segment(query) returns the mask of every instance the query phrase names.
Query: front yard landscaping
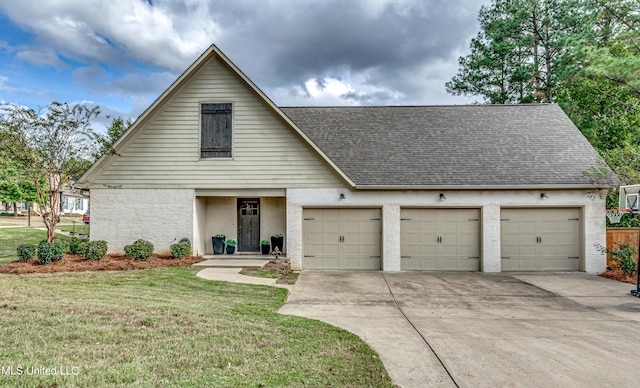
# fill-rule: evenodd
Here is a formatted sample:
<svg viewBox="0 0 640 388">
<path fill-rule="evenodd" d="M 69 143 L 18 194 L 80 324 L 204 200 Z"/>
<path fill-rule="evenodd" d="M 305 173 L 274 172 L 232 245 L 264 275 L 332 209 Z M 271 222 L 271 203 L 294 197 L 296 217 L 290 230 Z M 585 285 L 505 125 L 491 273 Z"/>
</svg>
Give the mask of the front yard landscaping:
<svg viewBox="0 0 640 388">
<path fill-rule="evenodd" d="M 277 288 L 208 281 L 197 278 L 193 268 L 156 268 L 138 271 L 0 275 L 0 324 L 5 330 L 0 339 L 0 365 L 16 368 L 63 367 L 74 374 L 43 376 L 28 375 L 0 376 L 0 386 L 221 386 L 227 387 L 262 386 L 393 386 L 378 356 L 357 336 L 321 322 L 297 317 L 279 315 L 275 311 L 283 304 L 287 291 Z"/>
<path fill-rule="evenodd" d="M 358 337 L 346 331 L 315 320 L 277 314 L 276 310 L 283 304 L 287 291 L 279 288 L 210 281 L 195 277 L 197 270 L 188 266 L 203 259 L 198 257 L 177 259 L 156 255 L 142 262 L 119 255 L 109 255 L 97 261 L 90 262 L 80 255 L 67 254 L 64 259 L 47 265 L 39 265 L 36 258 L 27 263 L 16 262 L 16 246 L 22 243 L 34 244 L 46 237 L 46 231 L 24 227 L 0 229 L 0 273 L 0 306 L 0 327 L 5 328 L 0 340 L 0 387 L 28 386 L 210 386 L 220 387 L 341 386 L 393 386 L 377 354 Z M 286 272 L 281 265 L 273 265 L 263 271 L 277 277 Z M 137 272 L 125 270 L 148 268 Z"/>
</svg>

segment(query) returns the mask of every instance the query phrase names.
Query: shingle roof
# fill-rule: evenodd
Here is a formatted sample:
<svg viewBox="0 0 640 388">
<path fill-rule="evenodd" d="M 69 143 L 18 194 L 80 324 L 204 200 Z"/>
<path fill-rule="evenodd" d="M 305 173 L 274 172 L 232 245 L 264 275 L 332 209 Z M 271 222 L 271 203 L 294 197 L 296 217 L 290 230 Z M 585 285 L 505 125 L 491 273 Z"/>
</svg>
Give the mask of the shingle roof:
<svg viewBox="0 0 640 388">
<path fill-rule="evenodd" d="M 358 186 L 534 186 L 540 185 L 571 186 L 590 186 L 593 179 L 583 173 L 592 167 L 599 168 L 602 164 L 599 155 L 559 107 L 554 104 L 534 104 L 528 105 L 407 106 L 387 107 L 288 107 L 280 109 Z"/>
</svg>

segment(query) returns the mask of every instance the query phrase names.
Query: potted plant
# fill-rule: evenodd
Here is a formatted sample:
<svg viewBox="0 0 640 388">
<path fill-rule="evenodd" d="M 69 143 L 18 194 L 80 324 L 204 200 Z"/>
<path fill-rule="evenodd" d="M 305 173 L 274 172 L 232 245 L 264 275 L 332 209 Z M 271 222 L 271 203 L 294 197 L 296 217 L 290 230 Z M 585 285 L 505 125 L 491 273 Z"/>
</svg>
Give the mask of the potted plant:
<svg viewBox="0 0 640 388">
<path fill-rule="evenodd" d="M 284 238 L 283 234 L 276 234 L 272 236 L 271 237 L 271 246 L 274 250 L 277 246 L 282 253 L 284 250 L 283 244 L 284 246 Z"/>
<path fill-rule="evenodd" d="M 234 254 L 237 243 L 235 240 L 231 239 L 225 241 L 226 247 L 226 253 L 229 254 Z"/>
<path fill-rule="evenodd" d="M 269 254 L 270 250 L 270 242 L 266 240 L 261 240 L 260 242 L 261 250 L 262 254 Z"/>
<path fill-rule="evenodd" d="M 214 254 L 223 254 L 224 250 L 226 237 L 222 234 L 217 234 L 212 237 L 212 242 Z"/>
</svg>

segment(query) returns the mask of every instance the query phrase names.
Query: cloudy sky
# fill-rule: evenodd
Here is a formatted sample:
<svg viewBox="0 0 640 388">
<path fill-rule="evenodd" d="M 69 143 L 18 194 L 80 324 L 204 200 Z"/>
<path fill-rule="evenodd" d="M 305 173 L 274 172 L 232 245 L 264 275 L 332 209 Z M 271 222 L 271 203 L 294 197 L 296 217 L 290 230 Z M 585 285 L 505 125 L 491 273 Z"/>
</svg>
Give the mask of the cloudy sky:
<svg viewBox="0 0 640 388">
<path fill-rule="evenodd" d="M 467 54 L 470 40 L 478 31 L 477 15 L 482 4 L 488 4 L 489 0 L 153 0 L 43 0 L 0 0 L 0 101 L 21 104 L 37 110 L 52 101 L 100 105 L 103 115 L 137 118 L 211 43 L 215 44 L 279 106 L 334 105 L 397 105 L 466 104 L 476 99 L 447 95 L 443 84 L 457 73 L 459 56 Z"/>
</svg>

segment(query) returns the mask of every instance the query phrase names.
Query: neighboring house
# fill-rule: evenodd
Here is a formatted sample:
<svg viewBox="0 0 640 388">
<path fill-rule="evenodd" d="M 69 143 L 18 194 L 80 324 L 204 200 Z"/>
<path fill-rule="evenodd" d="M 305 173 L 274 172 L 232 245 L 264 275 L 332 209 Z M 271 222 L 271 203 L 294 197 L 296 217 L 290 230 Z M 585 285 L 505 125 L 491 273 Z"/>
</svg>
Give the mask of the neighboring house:
<svg viewBox="0 0 640 388">
<path fill-rule="evenodd" d="M 80 190 L 72 188 L 64 184 L 61 189 L 61 199 L 60 203 L 62 214 L 84 214 L 89 208 L 89 198 Z"/>
<path fill-rule="evenodd" d="M 605 246 L 605 196 L 615 179 L 596 183 L 586 172 L 605 166 L 596 152 L 558 106 L 544 104 L 504 106 L 315 107 L 279 108 L 213 45 L 146 110 L 115 145 L 117 155 L 104 156 L 81 179 L 80 185 L 91 190 L 92 239 L 106 239 L 112 253 L 139 238 L 151 240 L 160 251 L 184 237 L 191 239 L 195 254 L 212 254 L 211 236 L 219 233 L 238 241 L 238 252 L 259 252 L 258 242 L 280 232 L 285 234 L 285 251 L 294 269 L 442 270 L 488 271 L 575 270 L 597 273 L 605 271 L 605 258 L 594 245 Z"/>
</svg>

